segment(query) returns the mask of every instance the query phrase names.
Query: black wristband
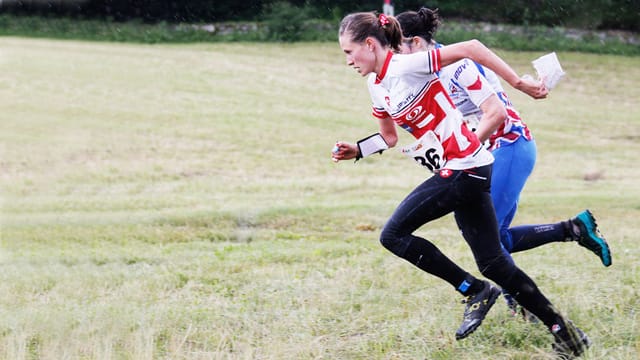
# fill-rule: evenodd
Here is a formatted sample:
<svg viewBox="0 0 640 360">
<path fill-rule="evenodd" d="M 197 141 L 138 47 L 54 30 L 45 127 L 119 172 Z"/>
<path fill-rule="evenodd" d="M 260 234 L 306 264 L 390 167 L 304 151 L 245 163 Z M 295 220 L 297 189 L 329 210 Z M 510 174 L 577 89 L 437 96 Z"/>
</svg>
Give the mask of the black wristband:
<svg viewBox="0 0 640 360">
<path fill-rule="evenodd" d="M 362 155 L 361 151 L 360 151 L 359 147 L 356 146 L 356 155 L 354 163 L 355 162 L 356 162 L 361 159 L 363 158 Z"/>
</svg>

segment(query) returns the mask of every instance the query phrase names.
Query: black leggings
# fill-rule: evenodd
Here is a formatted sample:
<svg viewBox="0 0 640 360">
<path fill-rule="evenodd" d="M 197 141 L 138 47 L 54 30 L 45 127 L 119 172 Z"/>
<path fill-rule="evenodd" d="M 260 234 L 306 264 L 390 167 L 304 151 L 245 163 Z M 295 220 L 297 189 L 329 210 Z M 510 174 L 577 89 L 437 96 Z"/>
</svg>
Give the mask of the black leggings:
<svg viewBox="0 0 640 360">
<path fill-rule="evenodd" d="M 490 193 L 491 175 L 491 165 L 465 170 L 444 170 L 428 179 L 411 192 L 399 205 L 382 230 L 380 241 L 383 246 L 398 256 L 405 259 L 421 269 L 448 282 L 464 294 L 464 285 L 474 278 L 450 260 L 433 244 L 427 240 L 411 234 L 425 224 L 453 211 L 458 226 L 471 249 L 478 268 L 483 275 L 492 280 L 513 295 L 519 303 L 537 316 L 548 326 L 558 323 L 559 315 L 529 277 L 515 265 L 512 258 L 502 250 L 496 218 Z"/>
</svg>

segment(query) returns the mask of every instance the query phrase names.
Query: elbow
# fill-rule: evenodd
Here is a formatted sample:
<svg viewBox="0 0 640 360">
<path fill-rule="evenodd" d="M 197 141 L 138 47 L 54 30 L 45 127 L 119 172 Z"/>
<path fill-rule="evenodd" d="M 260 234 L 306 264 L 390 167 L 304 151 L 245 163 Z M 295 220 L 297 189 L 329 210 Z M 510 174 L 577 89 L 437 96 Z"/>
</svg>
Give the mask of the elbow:
<svg viewBox="0 0 640 360">
<path fill-rule="evenodd" d="M 398 141 L 398 137 L 394 135 L 386 135 L 388 136 L 384 136 L 384 138 L 389 148 L 391 148 L 395 147 Z"/>
<path fill-rule="evenodd" d="M 484 44 L 478 40 L 476 39 L 472 39 L 467 41 L 469 52 L 475 55 L 477 54 L 481 54 L 482 49 L 485 48 Z"/>
<path fill-rule="evenodd" d="M 492 131 L 492 132 L 499 128 L 502 123 L 507 119 L 508 115 L 505 108 L 502 106 L 499 107 L 494 109 L 489 117 L 491 119 L 490 123 Z"/>
<path fill-rule="evenodd" d="M 471 58 L 474 62 L 479 63 L 485 66 L 488 66 L 486 61 L 490 60 L 490 50 L 480 41 L 476 39 L 466 41 L 466 53 L 469 54 L 465 57 Z"/>
<path fill-rule="evenodd" d="M 494 131 L 507 119 L 508 115 L 507 110 L 497 95 L 492 95 L 484 101 L 480 106 L 483 113 L 483 119 L 486 118 L 488 126 Z"/>
<path fill-rule="evenodd" d="M 468 42 L 470 47 L 474 48 L 478 48 L 483 47 L 483 44 L 477 39 L 473 39 L 466 41 Z"/>
</svg>

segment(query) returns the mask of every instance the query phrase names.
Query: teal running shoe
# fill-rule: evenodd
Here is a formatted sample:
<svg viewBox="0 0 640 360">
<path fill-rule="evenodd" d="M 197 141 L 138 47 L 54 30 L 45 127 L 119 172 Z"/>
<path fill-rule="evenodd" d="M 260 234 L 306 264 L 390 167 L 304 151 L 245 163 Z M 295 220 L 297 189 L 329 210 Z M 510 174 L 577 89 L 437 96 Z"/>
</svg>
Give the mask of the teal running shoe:
<svg viewBox="0 0 640 360">
<path fill-rule="evenodd" d="M 604 237 L 600 234 L 594 217 L 589 210 L 585 210 L 572 219 L 572 223 L 578 227 L 580 231 L 577 241 L 580 245 L 590 250 L 600 258 L 604 266 L 607 267 L 612 264 L 611 254 L 609 246 Z"/>
</svg>

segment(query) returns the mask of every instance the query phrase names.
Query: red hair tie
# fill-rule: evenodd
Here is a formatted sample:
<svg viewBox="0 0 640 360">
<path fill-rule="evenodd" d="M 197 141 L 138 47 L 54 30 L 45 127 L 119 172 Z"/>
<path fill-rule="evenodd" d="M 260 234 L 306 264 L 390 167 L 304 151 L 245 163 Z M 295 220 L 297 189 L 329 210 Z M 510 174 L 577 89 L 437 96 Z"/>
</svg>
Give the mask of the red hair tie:
<svg viewBox="0 0 640 360">
<path fill-rule="evenodd" d="M 379 22 L 382 27 L 383 27 L 389 24 L 390 22 L 387 16 L 383 13 L 380 13 L 378 19 L 379 17 Z"/>
</svg>

